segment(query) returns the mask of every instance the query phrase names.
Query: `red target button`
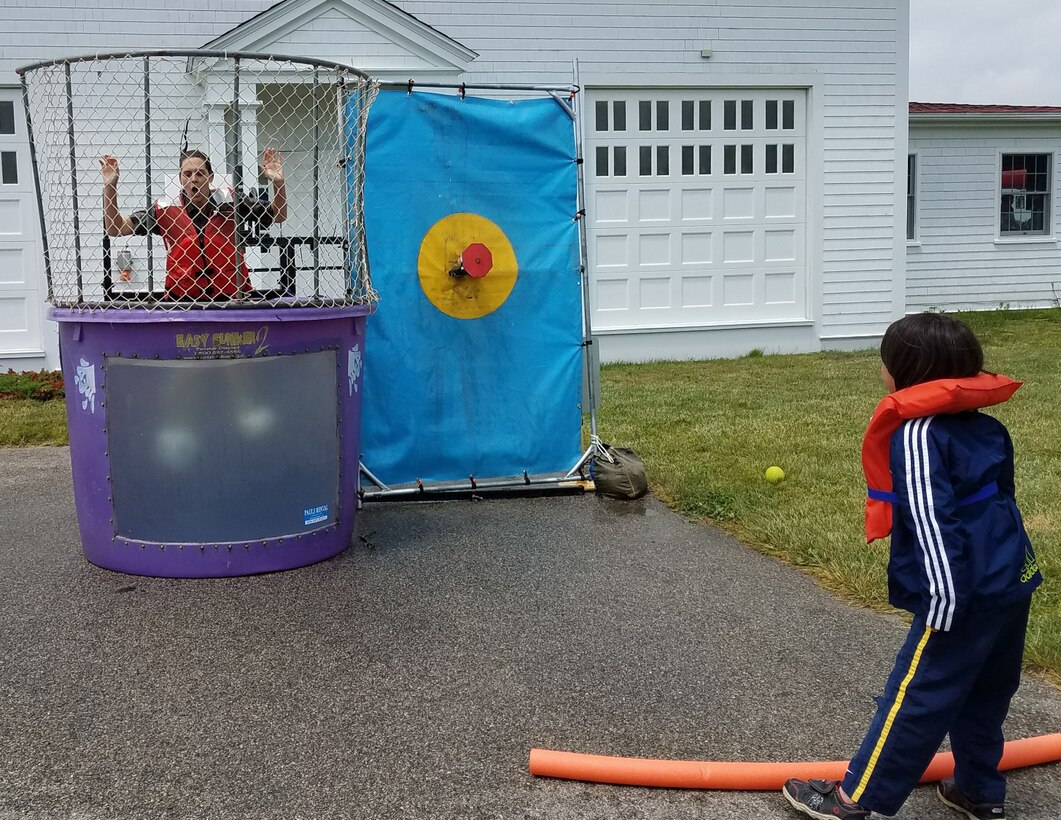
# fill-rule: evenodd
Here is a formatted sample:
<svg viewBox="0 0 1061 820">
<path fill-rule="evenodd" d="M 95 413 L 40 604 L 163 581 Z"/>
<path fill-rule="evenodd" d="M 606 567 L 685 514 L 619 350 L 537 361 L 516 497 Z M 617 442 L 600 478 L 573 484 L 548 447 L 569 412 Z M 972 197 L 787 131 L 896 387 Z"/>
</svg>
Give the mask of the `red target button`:
<svg viewBox="0 0 1061 820">
<path fill-rule="evenodd" d="M 476 278 L 484 277 L 491 270 L 493 263 L 492 254 L 488 247 L 481 243 L 471 243 L 463 252 L 461 258 L 462 266 L 469 276 Z"/>
</svg>

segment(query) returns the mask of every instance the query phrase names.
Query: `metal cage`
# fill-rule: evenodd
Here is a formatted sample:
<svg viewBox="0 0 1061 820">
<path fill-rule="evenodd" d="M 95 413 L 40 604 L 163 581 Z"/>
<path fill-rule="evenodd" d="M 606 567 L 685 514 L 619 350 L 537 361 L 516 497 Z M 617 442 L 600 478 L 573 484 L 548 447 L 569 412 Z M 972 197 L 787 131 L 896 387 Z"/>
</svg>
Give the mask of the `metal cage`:
<svg viewBox="0 0 1061 820">
<path fill-rule="evenodd" d="M 49 302 L 60 308 L 131 308 L 158 310 L 276 306 L 338 306 L 374 303 L 364 231 L 363 195 L 366 121 L 379 84 L 350 66 L 285 56 L 194 50 L 166 50 L 73 57 L 20 67 L 40 209 Z M 107 213 L 109 194 L 116 217 Z M 199 181 L 190 180 L 197 165 Z"/>
</svg>

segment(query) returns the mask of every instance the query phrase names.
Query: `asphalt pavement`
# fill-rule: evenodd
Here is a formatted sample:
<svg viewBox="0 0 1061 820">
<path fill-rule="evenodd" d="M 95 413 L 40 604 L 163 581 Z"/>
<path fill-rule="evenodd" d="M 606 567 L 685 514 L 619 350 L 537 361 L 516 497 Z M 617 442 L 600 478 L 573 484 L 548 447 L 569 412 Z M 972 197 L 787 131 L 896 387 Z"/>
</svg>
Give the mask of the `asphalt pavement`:
<svg viewBox="0 0 1061 820">
<path fill-rule="evenodd" d="M 846 606 L 799 572 L 743 546 L 712 528 L 687 522 L 653 498 L 619 503 L 591 495 L 416 503 L 371 503 L 359 512 L 353 546 L 333 560 L 293 571 L 237 579 L 169 580 L 124 575 L 94 567 L 81 554 L 66 448 L 0 449 L 0 820 L 386 820 L 474 819 L 799 818 L 776 793 L 650 789 L 537 778 L 527 771 L 531 747 L 653 758 L 762 761 L 846 759 L 854 752 L 906 629 L 901 619 Z M 1010 773 L 1010 820 L 1054 820 L 1061 815 L 1061 763 Z M 1013 705 L 1007 734 L 1018 737 L 1061 731 L 1061 691 L 1027 677 Z M 957 817 L 922 786 L 898 815 L 906 820 Z"/>
</svg>

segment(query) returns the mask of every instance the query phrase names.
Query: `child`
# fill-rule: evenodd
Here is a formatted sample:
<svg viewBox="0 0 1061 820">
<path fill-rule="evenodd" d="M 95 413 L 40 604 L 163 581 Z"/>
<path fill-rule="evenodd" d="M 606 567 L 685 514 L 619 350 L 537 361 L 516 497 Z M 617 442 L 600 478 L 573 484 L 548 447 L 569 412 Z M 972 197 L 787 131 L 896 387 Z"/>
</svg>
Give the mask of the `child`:
<svg viewBox="0 0 1061 820">
<path fill-rule="evenodd" d="M 869 818 L 872 810 L 892 816 L 901 808 L 948 732 L 955 761 L 954 776 L 938 784 L 939 799 L 973 820 L 1004 820 L 1005 779 L 997 769 L 1003 749 L 1002 725 L 1019 682 L 1031 594 L 1042 580 L 1014 498 L 1013 446 L 1002 423 L 975 410 L 1007 400 L 1021 384 L 983 371 L 983 351 L 966 324 L 944 315 L 925 313 L 903 317 L 888 328 L 881 345 L 882 378 L 890 393 L 874 412 L 863 445 L 863 463 L 870 488 L 866 514 L 867 542 L 890 534 L 889 601 L 913 614 L 913 621 L 866 736 L 842 782 L 788 780 L 781 791 L 794 808 L 815 818 Z"/>
</svg>

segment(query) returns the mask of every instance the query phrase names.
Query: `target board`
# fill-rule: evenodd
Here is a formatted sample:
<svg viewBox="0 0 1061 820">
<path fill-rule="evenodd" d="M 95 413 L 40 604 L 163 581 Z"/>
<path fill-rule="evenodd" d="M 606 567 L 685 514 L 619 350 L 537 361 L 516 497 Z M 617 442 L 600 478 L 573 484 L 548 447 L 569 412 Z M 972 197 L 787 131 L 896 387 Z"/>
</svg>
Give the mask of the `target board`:
<svg viewBox="0 0 1061 820">
<path fill-rule="evenodd" d="M 485 217 L 476 214 L 462 213 L 444 217 L 429 229 L 420 246 L 418 261 L 418 276 L 423 293 L 433 305 L 446 315 L 460 319 L 478 319 L 498 309 L 513 291 L 518 273 L 518 265 L 512 245 L 500 227 Z"/>
<path fill-rule="evenodd" d="M 422 92 L 381 91 L 368 121 L 365 178 L 365 223 L 372 283 L 381 298 L 376 314 L 367 321 L 361 461 L 387 484 L 544 474 L 568 471 L 581 454 L 582 296 L 575 211 L 577 206 L 574 128 L 568 112 L 553 98 L 506 101 Z"/>
</svg>

